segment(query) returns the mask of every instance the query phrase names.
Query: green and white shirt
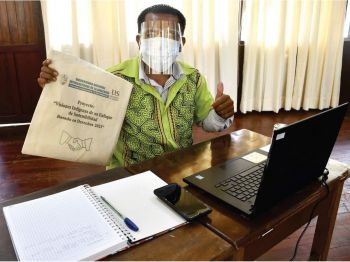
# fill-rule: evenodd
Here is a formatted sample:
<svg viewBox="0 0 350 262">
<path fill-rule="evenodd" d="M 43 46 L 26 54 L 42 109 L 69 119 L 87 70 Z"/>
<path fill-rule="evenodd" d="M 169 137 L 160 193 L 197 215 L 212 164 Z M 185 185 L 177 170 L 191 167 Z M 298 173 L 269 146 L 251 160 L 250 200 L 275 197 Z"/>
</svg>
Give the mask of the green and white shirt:
<svg viewBox="0 0 350 262">
<path fill-rule="evenodd" d="M 192 127 L 193 123 L 202 123 L 207 117 L 211 110 L 211 106 L 214 100 L 208 88 L 205 80 L 198 70 L 181 62 L 177 62 L 180 67 L 181 77 L 177 77 L 170 87 L 167 88 L 166 99 L 152 86 L 150 82 L 144 79 L 140 80 L 140 58 L 139 56 L 107 69 L 108 71 L 127 80 L 133 84 L 133 87 L 121 132 L 108 169 L 120 166 L 128 166 L 149 159 L 167 152 L 192 145 Z"/>
</svg>

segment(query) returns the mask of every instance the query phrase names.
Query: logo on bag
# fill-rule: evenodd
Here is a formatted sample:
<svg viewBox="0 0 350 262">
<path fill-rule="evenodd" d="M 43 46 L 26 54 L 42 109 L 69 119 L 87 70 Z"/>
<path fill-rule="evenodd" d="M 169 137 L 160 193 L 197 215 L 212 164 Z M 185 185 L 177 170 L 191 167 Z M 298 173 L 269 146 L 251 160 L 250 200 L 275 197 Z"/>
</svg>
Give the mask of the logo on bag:
<svg viewBox="0 0 350 262">
<path fill-rule="evenodd" d="M 120 95 L 120 91 L 118 91 L 114 89 L 112 89 L 112 93 L 111 91 L 112 96 L 119 96 Z"/>
<path fill-rule="evenodd" d="M 109 97 L 111 99 L 117 101 L 119 100 L 120 91 L 113 89 L 112 89 L 110 94 Z"/>
<path fill-rule="evenodd" d="M 68 76 L 64 74 L 63 74 L 61 75 L 60 76 L 60 82 L 63 86 L 64 85 L 66 84 L 68 80 Z"/>
<path fill-rule="evenodd" d="M 60 145 L 67 145 L 71 151 L 78 151 L 82 149 L 83 149 L 86 151 L 90 151 L 91 144 L 93 139 L 92 138 L 84 139 L 76 138 L 71 136 L 67 131 L 63 130 L 62 131 L 60 139 Z"/>
</svg>

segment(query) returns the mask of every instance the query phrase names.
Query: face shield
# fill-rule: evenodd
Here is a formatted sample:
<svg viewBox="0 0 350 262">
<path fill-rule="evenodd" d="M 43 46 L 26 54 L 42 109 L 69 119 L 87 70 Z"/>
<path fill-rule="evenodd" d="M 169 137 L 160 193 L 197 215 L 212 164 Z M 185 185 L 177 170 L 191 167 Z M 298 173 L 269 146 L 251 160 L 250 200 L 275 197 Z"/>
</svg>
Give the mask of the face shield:
<svg viewBox="0 0 350 262">
<path fill-rule="evenodd" d="M 146 74 L 158 74 L 171 75 L 173 72 L 173 66 L 172 66 L 182 49 L 182 37 L 180 24 L 173 21 L 166 21 L 159 20 L 155 21 L 146 21 L 141 24 L 140 47 L 141 58 L 143 62 L 143 67 Z"/>
</svg>

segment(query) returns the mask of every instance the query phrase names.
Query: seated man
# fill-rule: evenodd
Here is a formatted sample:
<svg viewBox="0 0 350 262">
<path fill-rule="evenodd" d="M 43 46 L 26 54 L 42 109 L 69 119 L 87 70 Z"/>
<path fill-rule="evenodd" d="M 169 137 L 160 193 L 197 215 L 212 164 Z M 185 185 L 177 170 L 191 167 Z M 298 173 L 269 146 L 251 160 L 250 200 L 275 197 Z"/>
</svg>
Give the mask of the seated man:
<svg viewBox="0 0 350 262">
<path fill-rule="evenodd" d="M 192 127 L 193 123 L 199 124 L 205 131 L 220 131 L 229 126 L 232 122 L 234 111 L 233 102 L 229 96 L 223 94 L 223 84 L 219 83 L 217 87 L 217 93 L 215 101 L 208 89 L 205 78 L 201 75 L 197 69 L 176 60 L 185 43 L 184 33 L 186 22 L 185 18 L 181 12 L 167 5 L 155 5 L 144 10 L 138 17 L 138 34 L 136 38 L 140 51 L 140 55 L 108 69 L 108 71 L 132 83 L 133 87 L 122 129 L 112 158 L 108 168 L 131 165 L 176 149 L 192 145 Z M 40 86 L 44 87 L 47 82 L 56 81 L 58 72 L 49 66 L 51 62 L 49 59 L 44 61 L 38 81 Z"/>
</svg>

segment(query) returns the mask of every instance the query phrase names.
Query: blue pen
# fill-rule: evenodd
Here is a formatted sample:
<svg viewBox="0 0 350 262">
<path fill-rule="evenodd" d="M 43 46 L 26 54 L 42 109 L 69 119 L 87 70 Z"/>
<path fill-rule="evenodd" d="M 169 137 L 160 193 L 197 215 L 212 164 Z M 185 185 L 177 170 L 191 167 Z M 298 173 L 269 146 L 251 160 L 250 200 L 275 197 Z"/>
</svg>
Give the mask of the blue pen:
<svg viewBox="0 0 350 262">
<path fill-rule="evenodd" d="M 128 218 L 124 216 L 113 206 L 102 196 L 100 196 L 103 201 L 120 217 L 122 218 L 124 222 L 127 226 L 130 229 L 134 231 L 138 231 L 139 229 L 133 221 L 132 221 Z"/>
</svg>

